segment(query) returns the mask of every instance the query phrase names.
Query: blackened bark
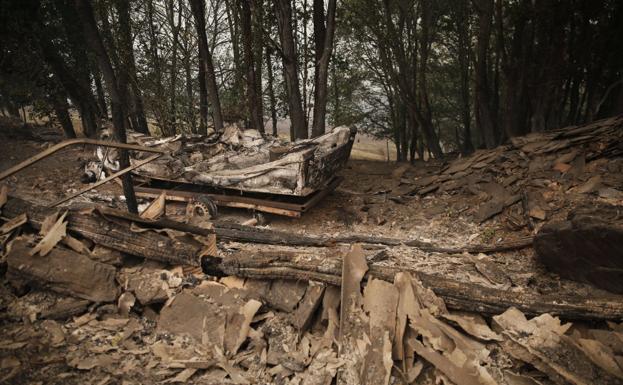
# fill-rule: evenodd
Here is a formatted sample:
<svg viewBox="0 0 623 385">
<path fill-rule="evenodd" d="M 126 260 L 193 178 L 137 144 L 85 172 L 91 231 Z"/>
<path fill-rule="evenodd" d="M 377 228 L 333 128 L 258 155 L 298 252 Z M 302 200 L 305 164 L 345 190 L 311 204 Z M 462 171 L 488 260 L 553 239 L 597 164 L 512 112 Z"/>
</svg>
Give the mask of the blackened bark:
<svg viewBox="0 0 623 385">
<path fill-rule="evenodd" d="M 57 119 L 63 130 L 65 137 L 69 139 L 76 138 L 76 134 L 72 123 L 68 109 L 69 107 L 66 98 L 64 94 L 52 95 L 52 103 L 55 114 Z"/>
<path fill-rule="evenodd" d="M 237 0 L 238 10 L 240 14 L 243 49 L 244 66 L 246 71 L 246 97 L 247 105 L 251 127 L 263 133 L 264 129 L 261 104 L 262 105 L 261 94 L 258 95 L 257 77 L 254 57 L 251 6 L 248 0 Z"/>
<path fill-rule="evenodd" d="M 284 74 L 287 94 L 290 119 L 292 127 L 291 132 L 291 140 L 304 139 L 308 138 L 308 131 L 304 113 L 301 102 L 301 93 L 299 88 L 298 69 L 298 65 L 292 25 L 292 10 L 290 0 L 274 0 L 281 46 Z"/>
<path fill-rule="evenodd" d="M 314 0 L 314 30 L 315 56 L 316 60 L 314 74 L 314 114 L 312 126 L 312 137 L 316 137 L 324 134 L 326 121 L 328 91 L 327 80 L 329 76 L 329 64 L 331 60 L 331 55 L 333 51 L 333 40 L 335 33 L 335 22 L 336 0 L 329 0 L 327 11 L 326 25 L 325 27 L 324 6 L 324 0 Z"/>
<path fill-rule="evenodd" d="M 266 64 L 268 80 L 268 88 L 270 108 L 271 117 L 272 125 L 272 135 L 277 137 L 277 124 L 276 101 L 274 89 L 274 79 L 272 61 L 272 51 L 271 47 L 267 46 L 266 49 Z"/>
<path fill-rule="evenodd" d="M 460 146 L 461 152 L 465 155 L 472 153 L 474 149 L 471 138 L 471 121 L 470 98 L 470 84 L 469 57 L 471 41 L 469 34 L 469 0 L 460 0 L 455 15 L 457 16 L 455 22 L 457 26 L 458 44 L 458 59 L 460 75 L 460 107 L 461 119 L 463 127 L 463 141 L 456 144 Z"/>
<path fill-rule="evenodd" d="M 94 52 L 97 57 L 99 65 L 105 81 L 111 101 L 111 107 L 113 122 L 114 136 L 116 140 L 122 143 L 126 143 L 126 134 L 124 124 L 124 112 L 120 94 L 117 84 L 116 76 L 98 30 L 91 5 L 90 0 L 74 0 L 82 21 L 83 26 L 86 39 L 90 47 Z M 138 213 L 137 203 L 130 173 L 126 173 L 122 178 L 122 184 L 128 210 L 133 213 Z M 123 169 L 130 165 L 128 152 L 123 149 L 120 153 L 119 165 Z"/>
<path fill-rule="evenodd" d="M 314 23 L 315 57 L 316 61 L 315 66 L 315 77 L 313 123 L 312 128 L 312 137 L 317 137 L 325 133 L 326 109 L 328 94 L 328 87 L 327 83 L 329 70 L 329 65 L 333 49 L 333 44 L 335 28 L 336 0 L 329 0 L 328 4 L 326 20 L 326 28 L 324 18 L 324 0 L 314 0 Z"/>
<path fill-rule="evenodd" d="M 200 66 L 206 69 L 204 73 L 207 93 L 207 97 L 212 107 L 212 113 L 215 131 L 220 133 L 223 129 L 223 121 L 220 101 L 217 87 L 215 71 L 211 55 L 208 44 L 206 32 L 205 13 L 205 4 L 203 0 L 189 0 L 191 8 L 195 20 L 195 24 L 197 31 L 199 46 Z M 200 82 L 204 80 L 200 77 Z"/>
<path fill-rule="evenodd" d="M 492 148 L 497 145 L 497 141 L 491 107 L 491 101 L 488 77 L 488 60 L 494 0 L 477 0 L 476 7 L 478 14 L 477 58 L 476 59 L 476 89 L 475 102 L 476 120 L 481 132 L 485 144 L 487 148 Z"/>
<path fill-rule="evenodd" d="M 132 121 L 134 130 L 141 133 L 149 134 L 149 132 L 143 106 L 141 91 L 138 86 L 134 52 L 132 41 L 132 36 L 129 4 L 129 0 L 116 0 L 115 4 L 119 17 L 119 40 L 120 62 L 122 66 L 119 71 L 124 76 L 119 76 L 119 89 L 128 89 L 128 104 L 132 107 L 129 112 L 131 122 Z"/>
<path fill-rule="evenodd" d="M 93 74 L 96 91 L 98 105 L 100 112 L 102 118 L 107 119 L 108 117 L 108 109 L 104 92 L 101 79 L 101 74 L 96 64 L 93 68 Z"/>
<path fill-rule="evenodd" d="M 168 118 L 169 116 L 169 123 L 168 131 L 174 135 L 176 131 L 177 112 L 176 101 L 177 75 L 178 51 L 179 41 L 179 37 L 181 26 L 181 19 L 182 13 L 181 8 L 178 12 L 177 24 L 175 21 L 175 17 L 174 0 L 167 0 L 167 19 L 171 29 L 172 33 L 171 62 L 170 72 L 169 95 L 170 102 Z"/>
</svg>

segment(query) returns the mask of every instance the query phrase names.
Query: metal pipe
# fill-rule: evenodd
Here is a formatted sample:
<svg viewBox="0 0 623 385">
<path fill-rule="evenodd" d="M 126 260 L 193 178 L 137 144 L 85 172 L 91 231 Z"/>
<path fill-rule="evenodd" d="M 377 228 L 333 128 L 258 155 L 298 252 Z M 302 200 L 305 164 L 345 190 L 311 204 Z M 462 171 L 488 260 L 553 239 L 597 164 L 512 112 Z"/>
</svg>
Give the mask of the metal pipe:
<svg viewBox="0 0 623 385">
<path fill-rule="evenodd" d="M 143 160 L 139 161 L 132 165 L 113 174 L 106 178 L 101 180 L 81 190 L 48 206 L 51 208 L 56 206 L 67 201 L 76 197 L 101 185 L 109 181 L 125 174 L 133 170 L 158 158 L 164 154 L 155 154 Z"/>
<path fill-rule="evenodd" d="M 60 150 L 69 146 L 85 144 L 130 150 L 156 153 L 162 155 L 167 153 L 165 151 L 155 148 L 129 144 L 84 138 L 77 138 L 63 141 L 31 157 L 1 173 L 0 174 L 0 181 L 5 179 L 10 176 L 59 151 Z"/>
</svg>

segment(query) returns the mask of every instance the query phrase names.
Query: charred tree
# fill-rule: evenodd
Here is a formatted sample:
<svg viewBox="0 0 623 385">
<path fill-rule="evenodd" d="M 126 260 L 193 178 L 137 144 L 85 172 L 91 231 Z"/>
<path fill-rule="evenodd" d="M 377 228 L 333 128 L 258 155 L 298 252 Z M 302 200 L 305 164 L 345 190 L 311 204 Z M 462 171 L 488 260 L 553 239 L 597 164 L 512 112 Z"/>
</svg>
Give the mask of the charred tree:
<svg viewBox="0 0 623 385">
<path fill-rule="evenodd" d="M 274 89 L 274 78 L 272 62 L 272 49 L 269 45 L 266 48 L 266 66 L 267 70 L 268 92 L 269 96 L 270 110 L 272 125 L 272 135 L 277 137 L 277 122 L 276 103 L 276 99 Z"/>
<path fill-rule="evenodd" d="M 124 110 L 121 101 L 122 99 L 118 88 L 117 79 L 109 58 L 98 30 L 91 5 L 90 0 L 74 0 L 82 21 L 85 37 L 91 49 L 95 53 L 109 93 L 111 101 L 111 108 L 115 140 L 124 143 L 126 142 L 126 133 L 124 123 Z M 123 189 L 128 210 L 133 213 L 138 213 L 138 207 L 130 173 L 126 173 L 122 178 Z M 130 165 L 128 152 L 121 149 L 119 161 L 120 168 L 125 168 Z"/>
<path fill-rule="evenodd" d="M 292 25 L 292 9 L 290 0 L 274 0 L 277 21 L 281 46 L 281 51 L 288 103 L 291 126 L 291 140 L 304 139 L 308 138 L 308 130 L 304 112 L 302 106 L 302 102 L 298 76 L 299 69 Z"/>
<path fill-rule="evenodd" d="M 324 0 L 314 0 L 313 7 L 315 55 L 314 92 L 314 103 L 312 133 L 312 137 L 316 137 L 325 133 L 326 114 L 326 110 L 328 95 L 328 83 L 329 65 L 333 49 L 333 45 L 335 29 L 336 0 L 329 0 L 326 17 L 326 24 L 325 26 L 324 4 Z"/>
<path fill-rule="evenodd" d="M 247 105 L 251 127 L 263 133 L 264 129 L 262 111 L 261 84 L 261 79 L 256 71 L 256 61 L 254 57 L 254 37 L 252 25 L 251 5 L 249 0 L 237 0 L 237 7 L 240 14 L 241 27 L 243 47 L 243 54 L 246 77 L 246 97 Z M 254 0 L 253 8 L 257 13 L 257 2 L 262 0 Z M 258 87 L 261 92 L 258 94 Z"/>
<path fill-rule="evenodd" d="M 190 0 L 191 10 L 193 14 L 198 37 L 200 62 L 200 71 L 199 80 L 201 93 L 201 82 L 205 83 L 207 95 L 205 99 L 209 100 L 212 107 L 212 114 L 214 125 L 214 130 L 220 133 L 223 129 L 223 122 L 221 106 L 217 87 L 215 71 L 209 46 L 206 33 L 205 10 L 205 4 L 203 0 Z M 207 121 L 207 115 L 203 115 L 204 122 Z M 207 107 L 201 113 L 207 113 Z M 204 78 L 200 77 L 203 72 Z"/>
<path fill-rule="evenodd" d="M 126 0 L 115 0 L 115 6 L 117 10 L 119 18 L 118 22 L 119 26 L 119 39 L 120 63 L 122 67 L 119 72 L 124 75 L 119 78 L 124 80 L 127 84 L 119 84 L 120 88 L 128 89 L 128 96 L 132 99 L 127 101 L 131 107 L 129 114 L 135 131 L 149 135 L 149 131 L 143 105 L 142 94 L 138 84 L 133 44 L 132 43 L 132 35 L 129 2 Z"/>
<path fill-rule="evenodd" d="M 491 109 L 491 99 L 489 82 L 488 77 L 488 64 L 489 48 L 494 4 L 493 0 L 479 0 L 475 3 L 478 15 L 477 57 L 476 62 L 475 80 L 476 85 L 475 96 L 475 106 L 476 120 L 483 138 L 483 141 L 487 148 L 494 148 L 497 144 L 496 133 L 493 116 Z"/>
</svg>

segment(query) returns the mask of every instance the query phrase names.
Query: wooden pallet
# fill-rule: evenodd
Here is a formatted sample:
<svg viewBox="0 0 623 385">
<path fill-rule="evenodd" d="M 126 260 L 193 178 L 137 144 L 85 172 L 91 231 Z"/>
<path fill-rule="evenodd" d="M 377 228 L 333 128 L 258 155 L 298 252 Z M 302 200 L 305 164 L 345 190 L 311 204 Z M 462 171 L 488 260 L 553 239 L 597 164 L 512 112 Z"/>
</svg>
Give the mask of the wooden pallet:
<svg viewBox="0 0 623 385">
<path fill-rule="evenodd" d="M 305 196 L 296 196 L 262 193 L 250 193 L 232 189 L 216 188 L 188 183 L 152 180 L 147 183 L 135 186 L 135 192 L 138 197 L 151 198 L 157 198 L 164 190 L 166 193 L 166 199 L 170 201 L 189 202 L 197 199 L 201 196 L 206 196 L 213 200 L 218 206 L 239 208 L 243 208 L 296 218 L 300 218 L 304 212 L 308 211 L 337 187 L 342 182 L 343 177 L 335 176 L 327 183 L 326 187 Z"/>
</svg>

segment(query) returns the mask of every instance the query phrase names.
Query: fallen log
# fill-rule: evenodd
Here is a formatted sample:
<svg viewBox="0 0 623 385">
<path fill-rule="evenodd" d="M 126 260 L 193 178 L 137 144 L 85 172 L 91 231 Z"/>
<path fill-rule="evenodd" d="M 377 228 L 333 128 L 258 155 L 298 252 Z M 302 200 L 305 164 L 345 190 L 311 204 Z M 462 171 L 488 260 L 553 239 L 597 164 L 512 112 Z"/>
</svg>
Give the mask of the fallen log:
<svg viewBox="0 0 623 385">
<path fill-rule="evenodd" d="M 101 208 L 85 210 L 70 210 L 67 216 L 67 232 L 89 239 L 98 244 L 119 251 L 141 257 L 167 263 L 199 266 L 200 256 L 203 250 L 216 247 L 214 237 L 208 237 L 214 231 L 167 220 L 159 220 L 151 221 L 143 219 L 135 215 L 123 213 L 117 210 Z M 15 217 L 23 213 L 27 213 L 28 221 L 34 228 L 39 229 L 45 218 L 59 210 L 34 205 L 21 199 L 11 197 L 3 208 L 3 216 L 10 218 Z M 211 245 L 206 245 L 192 239 L 180 239 L 163 235 L 155 231 L 143 231 L 132 226 L 134 224 L 139 224 L 147 230 L 172 229 L 188 232 L 192 234 L 204 236 Z"/>
<path fill-rule="evenodd" d="M 529 236 L 493 245 L 481 245 L 477 244 L 460 247 L 446 247 L 423 241 L 362 235 L 346 235 L 334 237 L 322 236 L 308 236 L 242 225 L 224 221 L 214 221 L 215 231 L 219 240 L 228 240 L 232 241 L 291 246 L 326 247 L 338 244 L 349 244 L 353 243 L 374 244 L 390 246 L 398 246 L 403 245 L 419 249 L 426 252 L 433 252 L 454 254 L 469 253 L 488 253 L 521 249 L 532 246 L 533 237 Z"/>
<path fill-rule="evenodd" d="M 572 293 L 561 293 L 545 295 L 526 291 L 520 292 L 502 290 L 466 282 L 461 282 L 442 275 L 435 275 L 407 269 L 370 264 L 366 276 L 393 282 L 395 274 L 401 271 L 407 271 L 411 273 L 443 299 L 449 308 L 459 310 L 490 314 L 500 314 L 510 307 L 515 307 L 530 315 L 549 313 L 557 315 L 565 319 L 623 319 L 623 295 L 599 295 L 587 297 Z M 285 279 L 317 281 L 336 286 L 341 286 L 342 266 L 341 257 L 333 255 L 319 256 L 315 254 L 286 251 L 264 251 L 249 255 L 245 253 L 235 253 L 226 258 L 214 257 L 202 257 L 202 269 L 206 274 L 218 276 L 229 275 L 259 279 Z"/>
<path fill-rule="evenodd" d="M 96 302 L 111 302 L 116 299 L 119 290 L 115 280 L 116 269 L 112 266 L 93 261 L 86 256 L 67 249 L 57 248 L 52 249 L 50 253 L 44 256 L 32 255 L 31 248 L 25 239 L 17 239 L 12 245 L 7 257 L 7 275 L 9 279 L 23 285 L 45 288 L 61 293 Z"/>
</svg>

